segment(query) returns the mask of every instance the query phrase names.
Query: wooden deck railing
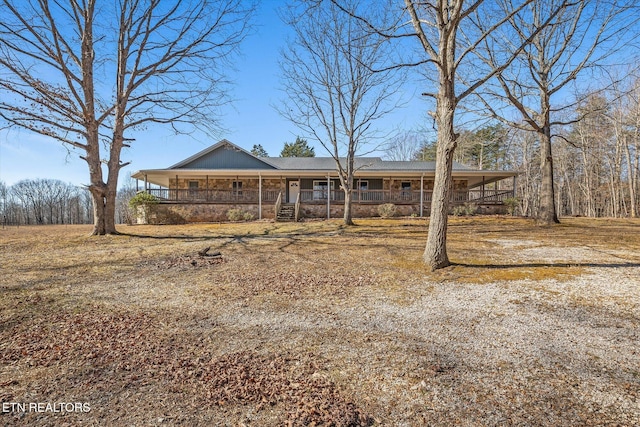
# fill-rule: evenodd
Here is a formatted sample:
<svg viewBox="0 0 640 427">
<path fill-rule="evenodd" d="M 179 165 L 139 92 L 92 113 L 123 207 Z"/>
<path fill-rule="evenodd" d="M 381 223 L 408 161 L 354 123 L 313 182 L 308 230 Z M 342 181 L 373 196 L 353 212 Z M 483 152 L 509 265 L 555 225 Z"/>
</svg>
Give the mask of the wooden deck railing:
<svg viewBox="0 0 640 427">
<path fill-rule="evenodd" d="M 238 191 L 228 190 L 149 189 L 148 192 L 158 198 L 160 202 L 177 203 L 258 203 L 258 190 L 243 189 Z M 380 204 L 384 203 L 403 204 L 420 204 L 420 190 L 356 190 L 353 194 L 353 202 L 364 204 Z M 513 196 L 513 190 L 491 190 L 474 189 L 466 191 L 452 191 L 451 200 L 453 204 L 473 203 L 482 204 L 502 204 L 504 200 Z M 327 202 L 327 190 L 309 190 L 303 189 L 299 191 L 298 203 L 307 204 L 322 204 Z M 262 190 L 262 204 L 276 204 L 281 190 Z M 344 192 L 340 190 L 331 190 L 330 199 L 332 203 L 342 203 L 344 199 Z M 432 191 L 424 191 L 422 201 L 426 205 L 431 203 Z"/>
<path fill-rule="evenodd" d="M 189 189 L 149 189 L 148 192 L 158 198 L 161 202 L 165 202 L 214 203 L 258 203 L 258 190 L 209 190 L 199 189 L 195 190 Z M 280 192 L 279 190 L 262 190 L 262 201 L 267 204 L 271 203 L 275 203 Z"/>
</svg>

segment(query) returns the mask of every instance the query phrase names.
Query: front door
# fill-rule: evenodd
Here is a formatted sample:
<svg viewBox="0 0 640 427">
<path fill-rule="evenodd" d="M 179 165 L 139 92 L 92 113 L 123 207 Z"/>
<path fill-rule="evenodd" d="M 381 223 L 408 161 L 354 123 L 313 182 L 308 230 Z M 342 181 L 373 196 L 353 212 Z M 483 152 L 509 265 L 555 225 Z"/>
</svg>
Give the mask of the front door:
<svg viewBox="0 0 640 427">
<path fill-rule="evenodd" d="M 299 181 L 289 181 L 288 196 L 288 202 L 291 203 L 295 203 L 297 199 L 299 192 L 300 188 L 299 190 L 300 185 Z"/>
</svg>

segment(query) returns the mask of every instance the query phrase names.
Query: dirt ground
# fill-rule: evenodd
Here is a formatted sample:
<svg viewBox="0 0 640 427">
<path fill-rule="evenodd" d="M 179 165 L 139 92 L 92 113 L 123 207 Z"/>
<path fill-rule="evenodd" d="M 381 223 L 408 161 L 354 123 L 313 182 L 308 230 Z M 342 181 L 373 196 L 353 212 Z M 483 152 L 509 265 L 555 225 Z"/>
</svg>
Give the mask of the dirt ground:
<svg viewBox="0 0 640 427">
<path fill-rule="evenodd" d="M 451 218 L 448 247 L 453 266 L 431 274 L 420 262 L 428 228 L 425 219 L 359 220 L 356 227 L 343 227 L 340 222 L 209 224 L 181 226 L 121 226 L 119 236 L 89 237 L 88 226 L 10 227 L 0 231 L 0 425 L 58 426 L 95 425 L 126 426 L 200 425 L 205 426 L 367 426 L 513 426 L 638 426 L 640 417 L 640 221 L 573 218 L 553 227 L 537 227 L 531 220 L 506 217 Z"/>
</svg>

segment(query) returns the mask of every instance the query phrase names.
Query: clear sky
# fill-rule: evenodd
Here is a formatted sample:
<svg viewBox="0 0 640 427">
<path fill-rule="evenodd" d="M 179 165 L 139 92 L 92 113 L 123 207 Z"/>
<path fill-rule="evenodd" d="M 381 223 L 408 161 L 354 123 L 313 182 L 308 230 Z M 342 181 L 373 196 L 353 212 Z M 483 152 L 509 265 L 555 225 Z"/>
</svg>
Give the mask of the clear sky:
<svg viewBox="0 0 640 427">
<path fill-rule="evenodd" d="M 300 132 L 273 108 L 285 95 L 279 90 L 280 84 L 278 61 L 279 51 L 285 45 L 288 29 L 278 18 L 277 8 L 284 2 L 276 0 L 262 0 L 254 18 L 255 29 L 242 46 L 242 56 L 236 61 L 237 69 L 231 76 L 235 83 L 231 96 L 236 101 L 225 108 L 221 123 L 226 130 L 215 136 L 174 136 L 168 126 L 151 128 L 146 133 L 136 135 L 136 140 L 122 155 L 122 162 L 132 161 L 130 165 L 123 169 L 120 176 L 120 183 L 124 182 L 131 173 L 143 169 L 165 168 L 198 152 L 224 138 L 248 150 L 255 144 L 261 144 L 271 156 L 278 156 L 285 142 L 293 142 Z M 57 179 L 79 185 L 88 183 L 88 169 L 86 163 L 78 157 L 80 152 L 68 152 L 61 142 L 21 130 L 2 130 L 0 134 L 0 180 L 11 185 L 23 179 L 46 178 Z M 409 130 L 424 125 L 428 105 L 419 95 L 422 89 L 415 84 L 408 84 L 405 90 L 410 103 L 387 118 L 379 127 L 390 130 L 396 128 Z M 316 155 L 327 156 L 322 147 L 315 147 Z"/>
</svg>

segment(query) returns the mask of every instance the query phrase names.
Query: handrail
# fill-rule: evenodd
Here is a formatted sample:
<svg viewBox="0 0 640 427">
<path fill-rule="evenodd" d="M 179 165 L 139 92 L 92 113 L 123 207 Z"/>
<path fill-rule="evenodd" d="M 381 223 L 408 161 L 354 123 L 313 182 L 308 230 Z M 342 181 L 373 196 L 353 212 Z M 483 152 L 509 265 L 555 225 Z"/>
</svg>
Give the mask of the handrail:
<svg viewBox="0 0 640 427">
<path fill-rule="evenodd" d="M 294 219 L 295 217 L 295 222 L 298 222 L 299 218 L 300 204 L 300 194 L 299 191 L 296 198 L 295 207 L 295 214 Z"/>
<path fill-rule="evenodd" d="M 259 202 L 258 189 L 244 189 L 239 191 L 210 189 L 185 189 L 161 188 L 141 190 L 157 197 L 160 202 L 189 203 L 239 203 L 243 204 Z M 353 200 L 357 203 L 366 204 L 380 204 L 384 203 L 407 204 L 416 204 L 420 202 L 420 190 L 385 189 L 375 190 L 361 190 Z M 475 188 L 470 190 L 452 190 L 451 195 L 451 202 L 460 204 L 470 202 L 482 204 L 502 204 L 506 198 L 513 197 L 514 191 L 510 189 L 487 189 L 483 190 Z M 296 204 L 309 203 L 326 203 L 327 197 L 327 190 L 300 189 L 295 201 Z M 276 189 L 270 190 L 262 190 L 262 202 L 268 204 L 275 203 L 275 215 L 280 212 L 283 202 L 283 192 Z M 331 191 L 331 201 L 339 203 L 344 202 L 344 191 Z M 423 203 L 430 203 L 432 198 L 432 190 L 424 190 L 423 195 Z"/>
<path fill-rule="evenodd" d="M 281 208 L 282 200 L 282 192 L 279 192 L 275 204 L 275 218 L 277 218 Z"/>
</svg>

